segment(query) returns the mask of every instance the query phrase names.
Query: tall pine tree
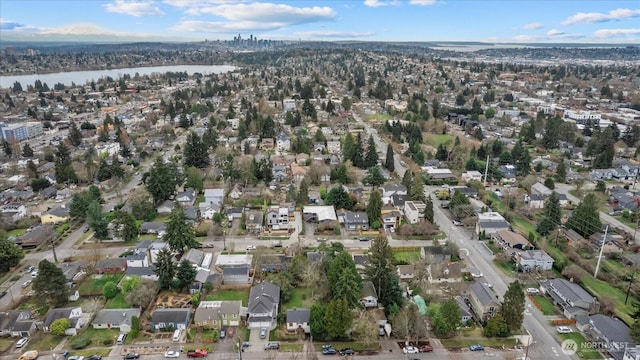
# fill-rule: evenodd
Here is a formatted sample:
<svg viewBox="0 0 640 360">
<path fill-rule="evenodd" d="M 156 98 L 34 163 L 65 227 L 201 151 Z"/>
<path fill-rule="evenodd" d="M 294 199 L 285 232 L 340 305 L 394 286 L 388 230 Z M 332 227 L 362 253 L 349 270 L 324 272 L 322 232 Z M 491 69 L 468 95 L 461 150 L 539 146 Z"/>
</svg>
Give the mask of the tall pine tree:
<svg viewBox="0 0 640 360">
<path fill-rule="evenodd" d="M 387 147 L 387 149 L 385 161 L 385 168 L 390 172 L 394 172 L 395 168 L 394 156 L 394 152 L 393 148 L 390 143 Z"/>
</svg>

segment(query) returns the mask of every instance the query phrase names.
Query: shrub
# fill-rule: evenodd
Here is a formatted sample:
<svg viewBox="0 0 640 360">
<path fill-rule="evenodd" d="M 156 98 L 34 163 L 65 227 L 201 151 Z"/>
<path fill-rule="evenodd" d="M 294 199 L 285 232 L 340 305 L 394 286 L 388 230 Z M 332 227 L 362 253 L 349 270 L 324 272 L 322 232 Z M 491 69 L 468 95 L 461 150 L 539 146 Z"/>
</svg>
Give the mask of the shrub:
<svg viewBox="0 0 640 360">
<path fill-rule="evenodd" d="M 61 318 L 55 320 L 51 323 L 50 328 L 52 334 L 60 336 L 65 334 L 66 329 L 68 329 L 71 325 L 70 320 L 67 318 Z"/>
<path fill-rule="evenodd" d="M 71 348 L 75 350 L 84 348 L 90 344 L 91 340 L 92 339 L 88 337 L 83 335 L 83 336 L 78 337 L 73 340 L 70 342 Z"/>
<path fill-rule="evenodd" d="M 103 345 L 105 346 L 109 346 L 113 345 L 113 341 L 110 339 L 104 339 L 103 341 Z"/>
<path fill-rule="evenodd" d="M 110 282 L 105 283 L 103 287 L 103 296 L 108 300 L 113 298 L 118 294 L 118 290 L 116 285 L 114 282 L 108 281 Z"/>
</svg>

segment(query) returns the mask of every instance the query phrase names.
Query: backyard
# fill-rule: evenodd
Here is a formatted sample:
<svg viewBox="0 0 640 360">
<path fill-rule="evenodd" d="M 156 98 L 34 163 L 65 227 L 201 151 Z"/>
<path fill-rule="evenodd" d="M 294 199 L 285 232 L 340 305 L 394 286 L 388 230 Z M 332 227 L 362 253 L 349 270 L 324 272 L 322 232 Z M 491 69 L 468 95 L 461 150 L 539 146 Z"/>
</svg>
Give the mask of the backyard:
<svg viewBox="0 0 640 360">
<path fill-rule="evenodd" d="M 95 347 L 110 346 L 114 344 L 120 332 L 118 329 L 95 329 L 90 326 L 78 335 L 72 337 L 68 340 L 72 348 L 74 343 L 80 343 L 87 342 L 89 343 L 81 348 L 88 347 Z"/>
<path fill-rule="evenodd" d="M 248 306 L 248 300 L 249 292 L 245 290 L 226 290 L 220 291 L 206 296 L 206 301 L 221 301 L 238 300 L 242 300 L 242 306 Z"/>
<path fill-rule="evenodd" d="M 311 295 L 311 290 L 304 288 L 296 288 L 292 290 L 291 299 L 285 304 L 284 309 L 305 308 L 309 308 L 313 303 Z"/>
<path fill-rule="evenodd" d="M 83 282 L 78 288 L 79 294 L 83 296 L 90 295 L 102 295 L 102 289 L 107 282 L 113 282 L 116 284 L 118 284 L 124 275 L 124 273 L 118 273 L 116 274 L 112 274 L 96 275 L 86 278 Z"/>
<path fill-rule="evenodd" d="M 421 254 L 419 248 L 413 248 L 409 247 L 407 248 L 393 248 L 393 255 L 396 262 L 406 264 L 412 264 L 417 262 L 421 259 Z"/>
<path fill-rule="evenodd" d="M 53 335 L 49 333 L 37 332 L 29 341 L 26 346 L 26 350 L 50 351 L 50 350 L 58 345 L 65 337 Z"/>
<path fill-rule="evenodd" d="M 539 306 L 544 315 L 553 315 L 555 311 L 555 307 L 554 307 L 553 303 L 544 296 L 537 295 L 533 295 L 532 297 Z"/>
<path fill-rule="evenodd" d="M 448 142 L 453 142 L 453 136 L 452 136 L 448 134 L 440 134 L 424 133 L 423 135 L 424 143 L 430 145 L 435 148 L 436 148 L 441 144 L 445 144 Z"/>
</svg>

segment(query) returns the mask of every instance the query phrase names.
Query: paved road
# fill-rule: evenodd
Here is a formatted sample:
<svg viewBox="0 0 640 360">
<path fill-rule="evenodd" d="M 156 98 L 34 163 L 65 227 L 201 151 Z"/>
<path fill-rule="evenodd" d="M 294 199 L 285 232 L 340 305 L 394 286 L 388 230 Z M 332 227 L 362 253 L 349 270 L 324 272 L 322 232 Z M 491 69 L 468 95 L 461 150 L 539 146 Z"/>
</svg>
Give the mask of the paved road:
<svg viewBox="0 0 640 360">
<path fill-rule="evenodd" d="M 640 244 L 640 231 L 634 231 L 638 230 L 621 222 L 614 217 L 605 212 L 600 211 L 600 217 L 601 221 L 617 228 L 623 229 L 632 236 L 635 232 L 635 238 L 636 244 Z M 556 183 L 554 190 L 558 193 L 567 195 L 565 196 L 575 204 L 579 204 L 581 200 L 568 192 L 575 189 L 575 187 L 570 185 L 560 183 Z"/>
<path fill-rule="evenodd" d="M 387 148 L 388 144 L 382 140 L 377 131 L 367 122 L 362 119 L 361 116 L 354 111 L 352 113 L 356 121 L 364 126 L 368 134 L 372 135 L 376 146 L 377 150 L 386 153 Z M 403 177 L 407 167 L 402 166 L 402 160 L 398 154 L 394 153 L 394 169 L 396 173 L 401 178 Z"/>
<path fill-rule="evenodd" d="M 458 226 L 454 226 L 451 220 L 440 206 L 440 200 L 434 200 L 434 215 L 436 223 L 449 234 L 449 238 L 458 246 L 466 262 L 481 272 L 485 276 L 478 281 L 485 281 L 492 285 L 500 300 L 506 291 L 508 284 L 514 280 L 495 268 L 492 263 L 494 255 L 480 242 L 474 239 L 473 230 Z M 571 359 L 562 353 L 559 344 L 551 334 L 555 334 L 554 329 L 548 325 L 548 321 L 540 311 L 532 305 L 527 297 L 524 327 L 532 336 L 532 342 L 529 349 L 529 357 L 533 359 Z M 425 186 L 425 195 L 428 196 L 440 187 L 434 186 Z"/>
</svg>

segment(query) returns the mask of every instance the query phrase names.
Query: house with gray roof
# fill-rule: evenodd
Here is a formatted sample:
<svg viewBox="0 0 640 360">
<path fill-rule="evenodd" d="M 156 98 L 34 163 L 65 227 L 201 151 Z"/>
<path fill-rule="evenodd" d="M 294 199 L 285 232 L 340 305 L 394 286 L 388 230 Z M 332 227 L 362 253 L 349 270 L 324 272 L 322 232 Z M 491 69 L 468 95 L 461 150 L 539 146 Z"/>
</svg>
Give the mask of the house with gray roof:
<svg viewBox="0 0 640 360">
<path fill-rule="evenodd" d="M 520 269 L 525 272 L 528 272 L 532 270 L 551 270 L 553 266 L 554 259 L 543 250 L 525 250 L 527 251 L 518 252 L 516 256 L 516 262 L 519 268 Z"/>
<path fill-rule="evenodd" d="M 460 296 L 457 296 L 454 298 L 458 306 L 460 313 L 461 317 L 460 320 L 462 324 L 464 324 L 473 319 L 473 317 L 470 309 L 468 303 L 468 299 L 464 297 Z"/>
<path fill-rule="evenodd" d="M 578 284 L 569 281 L 564 279 L 552 279 L 541 283 L 542 292 L 550 296 L 556 306 L 560 306 L 563 310 L 565 316 L 570 319 L 574 319 L 581 316 L 597 313 L 599 309 L 599 304 L 596 298 L 592 296 Z"/>
<path fill-rule="evenodd" d="M 253 286 L 250 291 L 248 307 L 248 317 L 247 322 L 249 328 L 271 328 L 276 325 L 280 296 L 280 287 L 268 281 L 263 282 Z"/>
<path fill-rule="evenodd" d="M 251 283 L 250 270 L 251 267 L 248 265 L 239 265 L 235 266 L 227 266 L 222 269 L 223 284 L 227 285 L 245 285 Z"/>
<path fill-rule="evenodd" d="M 37 322 L 32 313 L 31 310 L 8 310 L 0 312 L 0 337 L 29 337 L 37 331 Z"/>
<path fill-rule="evenodd" d="M 84 324 L 82 320 L 82 315 L 83 313 L 81 307 L 67 307 L 63 308 L 57 308 L 49 310 L 45 319 L 42 325 L 45 332 L 51 332 L 50 326 L 55 320 L 63 318 L 69 319 L 71 326 L 65 330 L 65 335 L 72 336 L 77 334 L 77 330 L 81 329 Z"/>
<path fill-rule="evenodd" d="M 220 329 L 221 327 L 234 326 L 239 326 L 240 324 L 242 313 L 242 302 L 239 300 L 234 300 L 230 301 L 201 301 L 194 315 L 194 322 L 196 326 L 211 329 Z"/>
<path fill-rule="evenodd" d="M 178 329 L 186 329 L 189 324 L 191 316 L 191 308 L 167 308 L 165 309 L 156 309 L 152 315 L 151 320 L 151 325 L 153 329 L 158 330 L 169 328 Z"/>
<path fill-rule="evenodd" d="M 338 218 L 339 222 L 344 224 L 345 229 L 348 231 L 357 231 L 361 230 L 365 231 L 369 229 L 369 220 L 366 212 L 359 212 L 345 211 L 339 213 Z"/>
<path fill-rule="evenodd" d="M 602 347 L 615 359 L 622 359 L 626 347 L 633 346 L 633 341 L 631 337 L 631 330 L 624 322 L 617 318 L 606 316 L 602 314 L 596 314 L 588 316 L 581 316 L 576 319 L 576 326 L 584 335 L 587 340 L 590 339 L 603 345 Z"/>
<path fill-rule="evenodd" d="M 365 308 L 378 308 L 378 298 L 375 286 L 374 286 L 373 282 L 369 281 L 362 281 L 362 289 L 361 293 L 360 302 Z"/>
<path fill-rule="evenodd" d="M 487 321 L 499 311 L 501 305 L 497 298 L 489 287 L 484 282 L 474 282 L 469 289 L 469 302 L 470 308 L 478 319 L 482 321 Z"/>
<path fill-rule="evenodd" d="M 310 334 L 310 309 L 302 308 L 296 308 L 292 309 L 288 309 L 286 313 L 286 328 L 288 332 L 303 332 L 306 334 Z"/>
<path fill-rule="evenodd" d="M 131 331 L 132 319 L 133 316 L 140 318 L 140 308 L 127 308 L 123 309 L 103 309 L 98 312 L 91 324 L 94 329 L 111 329 L 115 328 L 124 333 L 128 333 Z"/>
<path fill-rule="evenodd" d="M 200 266 L 204 260 L 205 254 L 204 252 L 198 249 L 193 249 L 193 248 L 188 250 L 182 258 L 188 260 L 191 264 L 196 266 Z"/>
</svg>

